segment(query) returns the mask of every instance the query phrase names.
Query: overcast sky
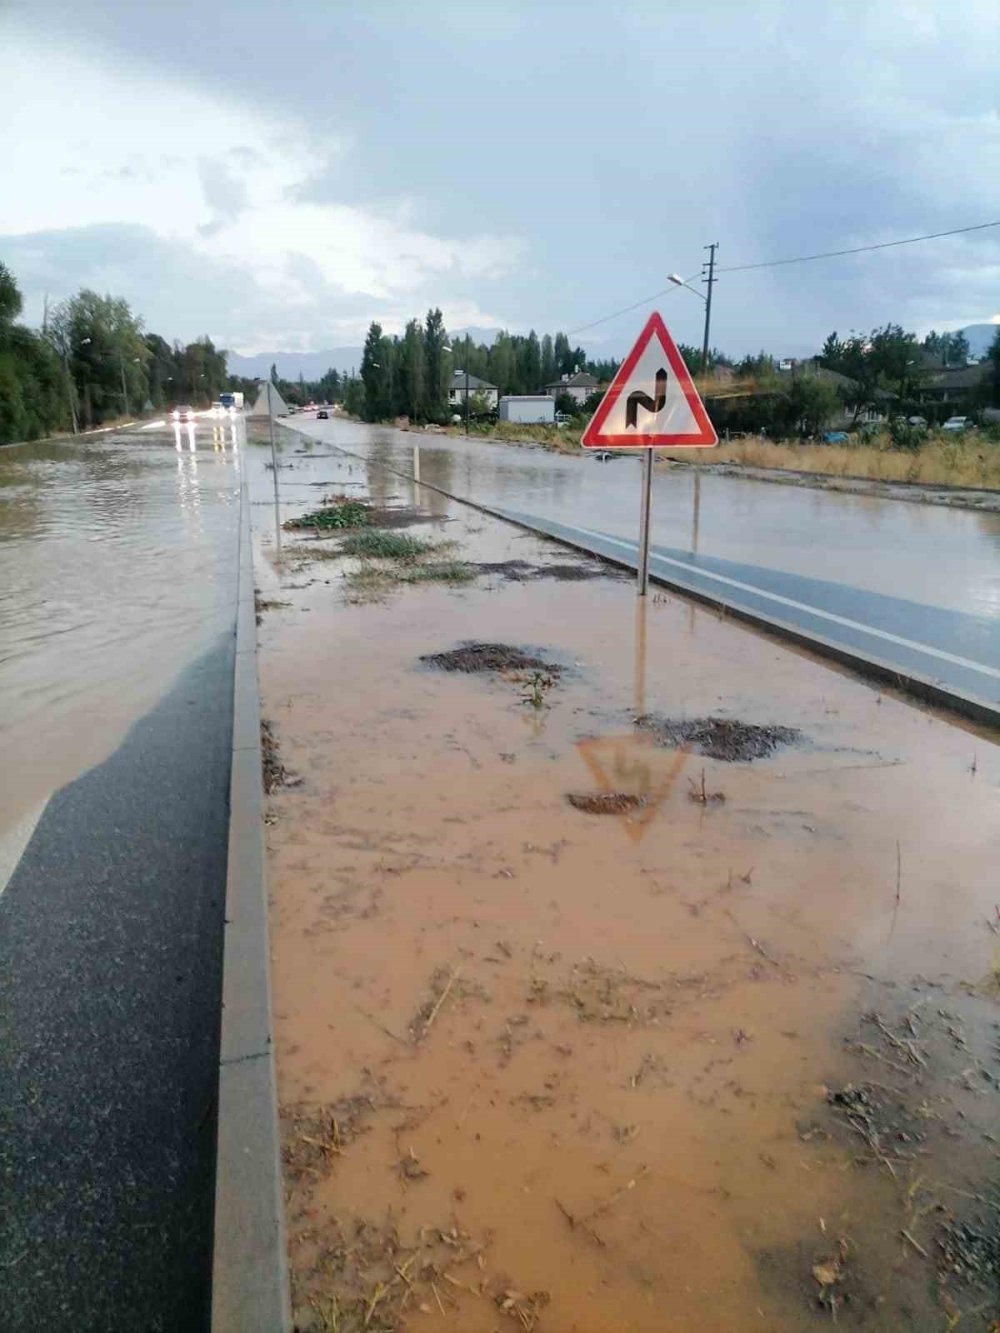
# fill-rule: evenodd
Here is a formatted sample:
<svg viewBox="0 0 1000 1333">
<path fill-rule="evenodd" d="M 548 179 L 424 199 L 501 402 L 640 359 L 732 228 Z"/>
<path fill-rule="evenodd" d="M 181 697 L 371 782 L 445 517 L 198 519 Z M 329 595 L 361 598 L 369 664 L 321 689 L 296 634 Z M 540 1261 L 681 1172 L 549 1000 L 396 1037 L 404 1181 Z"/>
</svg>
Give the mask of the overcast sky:
<svg viewBox="0 0 1000 1333">
<path fill-rule="evenodd" d="M 204 332 L 233 350 L 312 349 L 359 343 L 372 317 L 391 330 L 439 303 L 450 327 L 572 330 L 664 287 L 667 272 L 698 273 L 706 242 L 718 240 L 720 267 L 874 242 L 1000 219 L 1000 2 L 992 0 L 660 0 L 643 3 L 390 0 L 71 0 L 0 0 L 0 252 L 25 292 L 27 319 L 40 322 L 43 294 L 56 301 L 83 285 L 125 296 L 155 332 L 186 340 Z M 735 354 L 764 347 L 780 355 L 814 350 L 830 330 L 866 329 L 890 319 L 922 332 L 1000 317 L 1000 229 L 865 256 L 719 277 L 712 343 Z M 676 338 L 699 343 L 702 302 L 678 289 L 657 303 Z M 594 350 L 624 351 L 643 323 L 638 310 L 575 337 Z"/>
</svg>

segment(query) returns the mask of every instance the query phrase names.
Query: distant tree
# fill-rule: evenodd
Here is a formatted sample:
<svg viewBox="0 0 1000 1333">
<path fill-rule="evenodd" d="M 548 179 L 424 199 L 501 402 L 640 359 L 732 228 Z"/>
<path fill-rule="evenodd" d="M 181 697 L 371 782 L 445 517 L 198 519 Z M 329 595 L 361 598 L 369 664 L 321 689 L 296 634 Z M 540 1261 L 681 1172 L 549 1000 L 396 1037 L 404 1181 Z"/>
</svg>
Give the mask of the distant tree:
<svg viewBox="0 0 1000 1333">
<path fill-rule="evenodd" d="M 365 412 L 365 393 L 364 386 L 360 378 L 353 374 L 346 377 L 343 384 L 343 405 L 348 414 L 355 417 L 363 417 Z"/>
<path fill-rule="evenodd" d="M 488 364 L 488 379 L 496 385 L 501 395 L 512 392 L 516 377 L 516 371 L 513 345 L 510 335 L 505 331 L 501 331 L 496 334 L 490 353 Z"/>
<path fill-rule="evenodd" d="M 921 348 L 932 357 L 940 360 L 942 366 L 960 368 L 968 364 L 970 349 L 966 335 L 961 331 L 939 334 L 933 330 L 924 339 Z"/>
<path fill-rule="evenodd" d="M 317 397 L 326 402 L 334 403 L 340 401 L 342 392 L 341 377 L 338 371 L 331 367 L 323 375 L 317 385 Z"/>
<path fill-rule="evenodd" d="M 611 359 L 602 359 L 596 360 L 588 358 L 584 368 L 601 383 L 607 383 L 613 379 L 621 363 L 620 361 Z"/>
<path fill-rule="evenodd" d="M 423 415 L 426 398 L 425 373 L 425 350 L 423 330 L 419 321 L 413 318 L 406 325 L 399 353 L 399 409 L 414 420 Z"/>
<path fill-rule="evenodd" d="M 541 354 L 539 340 L 533 328 L 527 338 L 523 340 L 519 349 L 518 360 L 519 379 L 523 387 L 523 392 L 534 393 L 538 391 L 541 386 Z"/>
<path fill-rule="evenodd" d="M 604 396 L 604 390 L 598 389 L 588 396 L 582 406 L 582 412 L 588 415 L 593 415 L 596 411 L 600 403 Z"/>
<path fill-rule="evenodd" d="M 548 333 L 541 338 L 540 351 L 541 358 L 540 375 L 540 380 L 543 387 L 553 382 L 556 372 L 553 338 Z"/>
<path fill-rule="evenodd" d="M 557 393 L 555 400 L 555 411 L 560 414 L 575 415 L 580 410 L 577 401 L 573 395 L 565 391 Z"/>
<path fill-rule="evenodd" d="M 64 365 L 56 349 L 50 340 L 14 322 L 22 309 L 21 293 L 10 270 L 0 263 L 0 443 L 35 439 L 69 425 L 69 392 Z"/>
<path fill-rule="evenodd" d="M 367 333 L 362 356 L 361 377 L 364 387 L 364 407 L 363 414 L 366 420 L 373 421 L 385 420 L 392 411 L 392 374 L 393 348 L 391 339 L 384 336 L 380 323 L 372 322 Z"/>
<path fill-rule="evenodd" d="M 145 366 L 150 355 L 142 334 L 142 321 L 133 315 L 127 302 L 122 298 L 101 295 L 83 288 L 79 293 L 52 309 L 47 322 L 48 338 L 69 368 L 74 398 L 81 403 L 81 416 L 84 424 L 95 424 L 123 413 L 126 393 L 130 410 L 142 406 L 148 395 Z"/>
<path fill-rule="evenodd" d="M 448 342 L 441 309 L 428 310 L 424 324 L 425 398 L 421 414 L 426 420 L 440 422 L 447 419 L 447 387 L 451 370 L 451 357 L 443 350 Z"/>
<path fill-rule="evenodd" d="M 1000 408 L 1000 326 L 995 333 L 987 355 L 991 366 L 991 382 L 990 389 L 992 406 Z"/>
<path fill-rule="evenodd" d="M 788 417 L 789 424 L 801 434 L 811 435 L 820 434 L 841 407 L 841 401 L 834 385 L 814 374 L 800 373 L 793 375 L 787 391 Z"/>
<path fill-rule="evenodd" d="M 554 337 L 553 350 L 555 364 L 554 369 L 553 379 L 565 374 L 572 373 L 574 366 L 573 354 L 570 348 L 567 336 L 559 331 Z"/>
<path fill-rule="evenodd" d="M 22 298 L 12 272 L 0 261 L 0 341 L 4 338 L 6 332 L 20 314 L 22 310 Z"/>
</svg>

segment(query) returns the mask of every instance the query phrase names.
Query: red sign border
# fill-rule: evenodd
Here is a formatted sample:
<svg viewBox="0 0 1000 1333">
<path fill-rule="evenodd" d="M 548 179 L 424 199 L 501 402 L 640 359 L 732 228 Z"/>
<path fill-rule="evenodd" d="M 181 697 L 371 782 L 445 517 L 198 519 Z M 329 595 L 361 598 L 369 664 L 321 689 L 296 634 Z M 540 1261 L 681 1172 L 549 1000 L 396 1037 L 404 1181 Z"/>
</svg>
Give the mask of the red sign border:
<svg viewBox="0 0 1000 1333">
<path fill-rule="evenodd" d="M 623 363 L 581 437 L 581 446 L 588 449 L 613 448 L 643 449 L 660 447 L 703 448 L 718 446 L 718 437 L 706 412 L 686 366 L 660 314 L 654 311 L 650 316 L 629 355 Z M 658 338 L 700 430 L 698 434 L 654 435 L 621 434 L 601 435 L 601 426 L 611 412 L 629 381 L 637 363 L 654 335 Z"/>
</svg>

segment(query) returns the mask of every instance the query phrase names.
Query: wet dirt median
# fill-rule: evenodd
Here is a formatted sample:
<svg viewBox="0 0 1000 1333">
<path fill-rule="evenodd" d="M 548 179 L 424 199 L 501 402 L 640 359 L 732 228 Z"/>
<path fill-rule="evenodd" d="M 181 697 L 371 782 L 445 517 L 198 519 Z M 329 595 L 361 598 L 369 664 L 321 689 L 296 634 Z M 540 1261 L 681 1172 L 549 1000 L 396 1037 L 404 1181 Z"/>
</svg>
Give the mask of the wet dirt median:
<svg viewBox="0 0 1000 1333">
<path fill-rule="evenodd" d="M 790 1330 L 830 1324 L 869 1329 L 991 1329 L 1000 1315 L 1000 891 L 996 879 L 1000 768 L 994 742 L 675 597 L 657 593 L 638 609 L 631 584 L 608 569 L 412 485 L 326 458 L 329 491 L 282 543 L 257 536 L 262 712 L 269 726 L 267 831 L 276 1041 L 293 1304 L 299 1330 Z"/>
</svg>

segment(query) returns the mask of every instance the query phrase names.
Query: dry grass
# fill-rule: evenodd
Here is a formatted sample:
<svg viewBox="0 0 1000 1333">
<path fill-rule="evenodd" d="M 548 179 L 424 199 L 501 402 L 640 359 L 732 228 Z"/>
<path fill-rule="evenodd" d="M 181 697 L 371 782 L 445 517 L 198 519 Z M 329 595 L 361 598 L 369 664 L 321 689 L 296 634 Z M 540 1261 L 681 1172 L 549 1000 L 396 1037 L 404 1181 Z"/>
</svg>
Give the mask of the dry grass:
<svg viewBox="0 0 1000 1333">
<path fill-rule="evenodd" d="M 905 482 L 1000 490 L 1000 446 L 976 434 L 959 438 L 933 437 L 916 451 L 892 448 L 886 435 L 878 434 L 862 444 L 825 445 L 802 443 L 780 443 L 754 437 L 730 441 L 704 453 L 689 450 L 665 451 L 666 456 L 687 462 L 706 463 L 730 463 L 748 467 L 788 469 L 839 477 L 852 476 L 887 482 Z"/>
<path fill-rule="evenodd" d="M 734 440 L 709 450 L 663 450 L 665 456 L 689 463 L 710 464 L 727 463 L 767 469 L 786 469 L 838 477 L 857 477 L 886 482 L 906 482 L 980 489 L 1000 489 L 1000 445 L 977 432 L 963 437 L 932 435 L 924 446 L 914 451 L 892 447 L 887 434 L 868 435 L 864 443 L 839 445 L 778 442 L 754 437 Z M 562 454 L 580 455 L 585 452 L 579 444 L 582 427 L 575 421 L 563 427 L 498 422 L 493 425 L 472 425 L 470 436 L 510 443 L 531 443 Z M 462 427 L 449 427 L 446 433 L 464 435 Z"/>
</svg>

